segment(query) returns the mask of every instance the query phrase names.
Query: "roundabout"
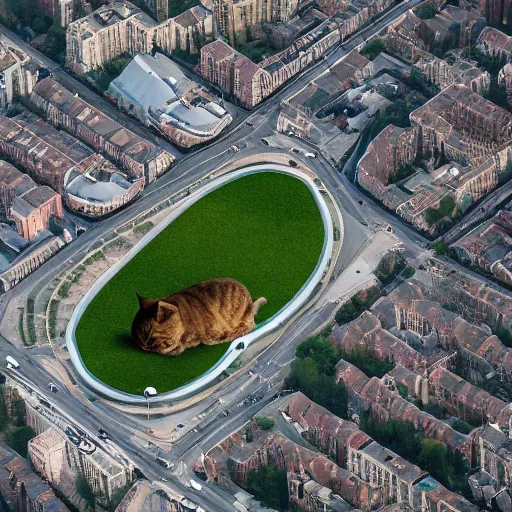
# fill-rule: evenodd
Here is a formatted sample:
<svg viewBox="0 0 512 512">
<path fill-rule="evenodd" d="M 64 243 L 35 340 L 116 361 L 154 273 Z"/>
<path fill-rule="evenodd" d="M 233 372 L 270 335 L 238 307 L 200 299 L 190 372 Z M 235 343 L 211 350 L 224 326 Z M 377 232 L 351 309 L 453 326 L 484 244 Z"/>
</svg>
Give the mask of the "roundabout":
<svg viewBox="0 0 512 512">
<path fill-rule="evenodd" d="M 333 240 L 332 220 L 324 200 L 313 180 L 303 171 L 280 165 L 263 164 L 235 171 L 212 180 L 188 197 L 120 260 L 99 278 L 83 297 L 74 311 L 66 331 L 66 342 L 74 365 L 81 378 L 95 391 L 114 400 L 131 404 L 146 403 L 142 393 L 147 386 L 155 387 L 159 394 L 151 402 L 165 402 L 185 398 L 205 388 L 230 366 L 251 343 L 277 329 L 306 302 L 320 281 L 331 256 Z M 129 336 L 131 321 L 137 309 L 136 292 L 149 298 L 167 295 L 197 282 L 218 277 L 231 277 L 245 284 L 254 298 L 265 296 L 268 302 L 256 316 L 257 330 L 231 342 L 212 346 L 201 345 L 175 358 L 146 353 L 135 347 Z"/>
</svg>

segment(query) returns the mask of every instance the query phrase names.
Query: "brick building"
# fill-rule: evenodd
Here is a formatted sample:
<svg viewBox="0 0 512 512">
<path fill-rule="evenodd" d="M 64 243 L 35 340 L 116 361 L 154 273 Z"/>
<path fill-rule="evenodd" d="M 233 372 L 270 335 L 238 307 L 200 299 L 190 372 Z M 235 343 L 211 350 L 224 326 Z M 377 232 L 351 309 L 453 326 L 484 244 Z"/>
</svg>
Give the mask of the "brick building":
<svg viewBox="0 0 512 512">
<path fill-rule="evenodd" d="M 150 183 L 166 171 L 174 161 L 174 157 L 147 140 L 142 138 L 125 128 L 101 111 L 75 95 L 52 78 L 48 77 L 38 83 L 31 95 L 31 102 L 39 108 L 43 109 L 48 117 L 49 121 L 59 128 L 64 128 L 99 152 L 106 155 L 118 165 L 127 171 L 131 178 L 138 179 L 144 178 L 146 184 Z"/>
<path fill-rule="evenodd" d="M 39 186 L 28 176 L 24 174 L 10 164 L 4 161 L 0 161 L 0 202 L 6 219 L 14 219 L 18 233 L 29 242 L 41 231 L 49 228 L 51 217 L 63 217 L 61 196 L 47 186 Z"/>
<path fill-rule="evenodd" d="M 4 108 L 13 101 L 14 95 L 25 95 L 30 94 L 37 81 L 39 72 L 38 67 L 34 60 L 13 43 L 12 41 L 2 34 L 0 38 L 0 107 Z"/>
<path fill-rule="evenodd" d="M 32 188 L 32 189 L 20 195 L 15 198 L 11 210 L 11 214 L 15 221 L 18 233 L 26 239 L 30 241 L 43 229 L 48 229 L 50 225 L 50 220 L 52 217 L 63 217 L 62 204 L 61 196 L 46 185 Z"/>
<path fill-rule="evenodd" d="M 42 481 L 30 468 L 27 462 L 13 451 L 3 444 L 0 444 L 0 493 L 10 509 L 19 512 L 69 512 L 67 507 L 56 497 L 50 486 Z"/>
<path fill-rule="evenodd" d="M 235 34 L 244 32 L 246 28 L 264 23 L 280 23 L 288 21 L 292 16 L 299 4 L 299 0 L 213 0 L 213 12 L 218 29 L 229 38 L 232 43 L 235 41 Z"/>
<path fill-rule="evenodd" d="M 131 3 L 118 0 L 102 6 L 89 15 L 69 24 L 66 39 L 66 64 L 77 73 L 82 74 L 90 70 L 103 67 L 105 63 L 125 54 L 150 53 L 154 42 L 164 51 L 171 53 L 175 48 L 192 53 L 197 53 L 201 45 L 212 37 L 213 25 L 212 13 L 201 5 L 195 6 L 176 17 L 158 23 Z"/>
</svg>

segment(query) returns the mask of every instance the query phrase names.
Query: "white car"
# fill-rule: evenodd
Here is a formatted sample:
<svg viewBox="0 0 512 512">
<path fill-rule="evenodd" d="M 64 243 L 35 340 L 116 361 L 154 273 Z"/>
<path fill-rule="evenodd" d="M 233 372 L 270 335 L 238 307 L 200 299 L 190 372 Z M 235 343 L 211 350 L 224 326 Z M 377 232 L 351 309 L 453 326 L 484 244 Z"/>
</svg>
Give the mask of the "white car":
<svg viewBox="0 0 512 512">
<path fill-rule="evenodd" d="M 7 355 L 9 356 L 6 356 L 6 360 L 7 366 L 10 370 L 12 368 L 16 369 L 19 369 L 20 367 L 20 366 L 16 360 L 11 356 Z"/>
<path fill-rule="evenodd" d="M 305 156 L 311 158 L 316 158 L 316 154 L 311 152 L 307 152 L 306 151 Z"/>
<path fill-rule="evenodd" d="M 195 480 L 191 479 L 190 482 L 191 487 L 192 487 L 197 490 L 200 491 L 202 490 L 202 486 L 197 482 Z"/>
</svg>

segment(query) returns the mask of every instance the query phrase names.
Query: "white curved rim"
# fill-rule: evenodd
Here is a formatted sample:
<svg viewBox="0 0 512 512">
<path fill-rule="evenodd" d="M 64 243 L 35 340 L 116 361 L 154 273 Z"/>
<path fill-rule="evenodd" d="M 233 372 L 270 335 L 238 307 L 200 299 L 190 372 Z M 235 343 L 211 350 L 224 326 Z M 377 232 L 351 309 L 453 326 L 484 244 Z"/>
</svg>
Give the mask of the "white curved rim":
<svg viewBox="0 0 512 512">
<path fill-rule="evenodd" d="M 87 291 L 73 312 L 66 330 L 66 342 L 72 362 L 81 379 L 96 392 L 118 402 L 133 404 L 146 404 L 147 400 L 143 397 L 118 390 L 104 383 L 92 374 L 86 367 L 79 352 L 75 336 L 76 328 L 81 317 L 92 300 L 108 281 L 140 251 L 186 210 L 207 194 L 233 180 L 252 174 L 263 172 L 277 172 L 291 175 L 299 179 L 309 187 L 321 215 L 324 227 L 324 241 L 321 255 L 313 273 L 296 294 L 283 308 L 256 330 L 233 341 L 221 359 L 206 372 L 192 381 L 171 391 L 160 394 L 150 399 L 150 403 L 163 403 L 184 399 L 202 390 L 214 381 L 224 370 L 228 368 L 251 343 L 275 330 L 293 315 L 306 302 L 321 279 L 331 257 L 333 246 L 333 229 L 332 220 L 328 207 L 312 179 L 298 169 L 276 164 L 259 164 L 235 171 L 212 180 L 205 186 L 191 194 L 185 201 L 150 231 L 125 255 L 96 280 L 92 287 Z M 241 350 L 236 348 L 242 341 L 244 346 Z"/>
</svg>

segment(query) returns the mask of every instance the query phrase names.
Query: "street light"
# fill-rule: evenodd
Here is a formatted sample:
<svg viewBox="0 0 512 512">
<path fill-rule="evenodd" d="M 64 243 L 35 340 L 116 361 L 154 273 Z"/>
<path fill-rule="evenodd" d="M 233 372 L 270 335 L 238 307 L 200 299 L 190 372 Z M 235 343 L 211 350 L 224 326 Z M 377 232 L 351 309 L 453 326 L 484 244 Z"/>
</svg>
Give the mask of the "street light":
<svg viewBox="0 0 512 512">
<path fill-rule="evenodd" d="M 146 399 L 148 408 L 148 421 L 150 418 L 150 405 L 149 398 L 157 395 L 157 390 L 153 387 L 147 387 L 144 391 L 144 398 Z"/>
</svg>

